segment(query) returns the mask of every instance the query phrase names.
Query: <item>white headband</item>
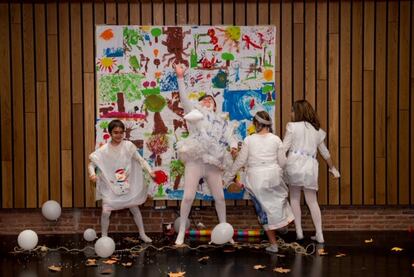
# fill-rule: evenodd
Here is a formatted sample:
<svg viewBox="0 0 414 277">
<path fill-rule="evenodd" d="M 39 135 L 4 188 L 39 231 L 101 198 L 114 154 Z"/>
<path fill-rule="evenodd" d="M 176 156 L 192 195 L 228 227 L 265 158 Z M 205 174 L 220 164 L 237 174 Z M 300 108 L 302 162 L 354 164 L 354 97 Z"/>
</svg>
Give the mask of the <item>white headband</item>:
<svg viewBox="0 0 414 277">
<path fill-rule="evenodd" d="M 271 121 L 267 120 L 264 119 L 260 117 L 256 114 L 254 117 L 258 122 L 263 124 L 266 125 L 271 125 L 272 123 Z"/>
</svg>

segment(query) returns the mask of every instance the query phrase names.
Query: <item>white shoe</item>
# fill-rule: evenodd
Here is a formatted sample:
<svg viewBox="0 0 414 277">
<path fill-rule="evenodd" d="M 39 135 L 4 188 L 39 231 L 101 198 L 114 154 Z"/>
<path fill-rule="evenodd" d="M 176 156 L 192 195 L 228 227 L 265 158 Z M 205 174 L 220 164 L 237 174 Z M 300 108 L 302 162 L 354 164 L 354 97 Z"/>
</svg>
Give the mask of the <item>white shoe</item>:
<svg viewBox="0 0 414 277">
<path fill-rule="evenodd" d="M 180 232 L 177 236 L 175 243 L 175 245 L 179 246 L 183 245 L 184 241 L 184 238 L 185 234 L 183 231 L 181 234 Z"/>
<path fill-rule="evenodd" d="M 316 234 L 315 236 L 311 236 L 311 240 L 318 242 L 318 243 L 322 244 L 324 243 L 324 239 L 322 234 Z"/>
<path fill-rule="evenodd" d="M 277 253 L 278 251 L 278 246 L 275 244 L 273 244 L 271 245 L 267 247 L 266 246 L 266 251 L 274 253 Z"/>
<path fill-rule="evenodd" d="M 140 239 L 144 241 L 146 243 L 151 243 L 152 241 L 151 237 L 150 239 L 144 232 L 144 234 L 140 234 Z"/>
</svg>

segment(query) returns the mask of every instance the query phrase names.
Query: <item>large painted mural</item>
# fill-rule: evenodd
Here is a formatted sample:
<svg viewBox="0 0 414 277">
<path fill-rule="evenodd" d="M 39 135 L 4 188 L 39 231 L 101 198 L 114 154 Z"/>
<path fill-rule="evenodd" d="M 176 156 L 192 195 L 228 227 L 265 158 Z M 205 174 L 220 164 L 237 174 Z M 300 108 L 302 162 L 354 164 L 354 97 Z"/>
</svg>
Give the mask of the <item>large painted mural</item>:
<svg viewBox="0 0 414 277">
<path fill-rule="evenodd" d="M 176 143 L 188 135 L 184 114 L 179 100 L 177 80 L 172 65 L 178 63 L 185 64 L 188 68 L 185 80 L 190 99 L 195 101 L 205 93 L 213 94 L 220 111 L 228 114 L 229 120 L 237 122 L 236 134 L 241 142 L 253 130 L 251 122 L 253 116 L 257 111 L 266 110 L 273 116 L 276 96 L 274 74 L 276 39 L 276 31 L 274 26 L 123 26 L 97 25 L 96 31 L 97 110 L 96 137 L 96 148 L 109 141 L 110 136 L 107 130 L 108 123 L 115 118 L 122 119 L 126 126 L 126 138 L 137 146 L 141 154 L 155 170 L 157 176 L 154 181 L 146 178 L 149 188 L 149 196 L 155 199 L 181 199 L 183 192 L 184 165 L 178 158 L 175 149 Z M 224 189 L 226 199 L 244 199 L 245 191 L 233 184 Z M 196 199 L 211 200 L 211 195 L 204 180 L 200 180 Z M 243 172 L 237 177 L 243 179 Z"/>
</svg>

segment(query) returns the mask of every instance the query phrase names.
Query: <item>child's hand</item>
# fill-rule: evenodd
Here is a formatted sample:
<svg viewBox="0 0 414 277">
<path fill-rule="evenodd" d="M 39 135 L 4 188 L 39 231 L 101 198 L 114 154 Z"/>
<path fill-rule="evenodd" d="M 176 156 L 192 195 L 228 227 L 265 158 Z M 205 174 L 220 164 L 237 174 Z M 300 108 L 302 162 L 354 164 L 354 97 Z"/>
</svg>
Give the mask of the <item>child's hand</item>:
<svg viewBox="0 0 414 277">
<path fill-rule="evenodd" d="M 152 170 L 150 173 L 149 171 L 150 176 L 154 179 L 155 179 L 156 175 Z"/>
<path fill-rule="evenodd" d="M 236 178 L 235 183 L 239 188 L 243 188 L 245 186 L 240 182 L 239 182 L 238 178 Z"/>
<path fill-rule="evenodd" d="M 97 179 L 97 177 L 94 173 L 94 175 L 89 176 L 90 181 L 93 181 L 91 182 L 96 183 Z"/>
<path fill-rule="evenodd" d="M 238 149 L 236 148 L 231 148 L 231 151 L 230 152 L 234 160 L 236 158 L 238 153 Z"/>
<path fill-rule="evenodd" d="M 184 77 L 184 72 L 185 74 L 186 69 L 185 65 L 184 65 L 180 63 L 176 64 L 173 64 L 173 67 L 175 70 L 177 77 L 181 79 Z"/>
<path fill-rule="evenodd" d="M 337 179 L 340 178 L 340 174 L 338 170 L 333 166 L 333 167 L 329 169 L 329 171 L 333 176 L 336 180 Z"/>
</svg>

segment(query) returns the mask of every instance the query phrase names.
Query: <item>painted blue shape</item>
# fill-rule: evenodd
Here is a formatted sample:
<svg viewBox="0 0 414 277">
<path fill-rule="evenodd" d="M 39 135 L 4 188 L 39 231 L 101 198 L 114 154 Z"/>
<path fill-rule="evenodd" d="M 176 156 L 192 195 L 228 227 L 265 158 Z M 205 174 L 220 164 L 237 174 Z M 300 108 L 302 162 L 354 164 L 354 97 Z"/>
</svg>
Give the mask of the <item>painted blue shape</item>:
<svg viewBox="0 0 414 277">
<path fill-rule="evenodd" d="M 262 93 L 262 89 L 252 90 L 229 90 L 225 89 L 223 97 L 223 104 L 222 109 L 224 112 L 228 112 L 231 120 L 251 120 L 254 115 L 257 111 L 264 110 L 270 112 L 273 108 L 272 106 L 268 106 L 263 104 L 267 100 L 267 95 Z"/>
<path fill-rule="evenodd" d="M 104 56 L 109 57 L 123 57 L 124 53 L 124 51 L 122 47 L 117 47 L 119 48 L 107 48 L 103 50 L 104 54 Z"/>
<path fill-rule="evenodd" d="M 247 126 L 246 121 L 241 121 L 243 122 L 240 122 L 238 127 L 235 131 L 236 134 L 243 139 L 247 136 Z"/>
<path fill-rule="evenodd" d="M 177 91 L 178 89 L 178 83 L 176 75 L 173 71 L 169 71 L 165 70 L 163 76 L 160 81 L 160 89 L 162 92 L 171 91 Z"/>
</svg>

